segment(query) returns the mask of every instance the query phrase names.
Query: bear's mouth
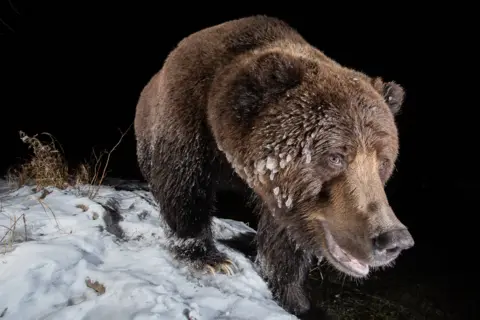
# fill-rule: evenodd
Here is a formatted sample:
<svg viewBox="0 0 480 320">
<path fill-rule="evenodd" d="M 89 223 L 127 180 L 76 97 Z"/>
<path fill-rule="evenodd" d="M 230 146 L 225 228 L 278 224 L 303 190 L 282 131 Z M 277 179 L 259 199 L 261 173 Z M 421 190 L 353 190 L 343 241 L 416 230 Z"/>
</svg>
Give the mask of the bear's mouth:
<svg viewBox="0 0 480 320">
<path fill-rule="evenodd" d="M 365 277 L 369 272 L 369 268 L 368 264 L 363 263 L 341 248 L 339 244 L 336 241 L 326 225 L 324 223 L 323 226 L 326 243 L 326 251 L 328 251 L 326 254 L 327 258 L 336 268 L 345 273 L 355 277 Z"/>
</svg>

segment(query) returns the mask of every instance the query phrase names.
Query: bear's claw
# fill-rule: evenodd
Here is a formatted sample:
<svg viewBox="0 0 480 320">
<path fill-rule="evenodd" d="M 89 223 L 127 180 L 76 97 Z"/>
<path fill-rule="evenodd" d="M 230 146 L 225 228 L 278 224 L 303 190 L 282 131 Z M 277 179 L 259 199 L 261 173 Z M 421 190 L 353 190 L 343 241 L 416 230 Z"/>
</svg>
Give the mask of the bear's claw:
<svg viewBox="0 0 480 320">
<path fill-rule="evenodd" d="M 227 274 L 225 275 L 231 276 L 235 273 L 234 270 L 236 267 L 234 263 L 229 259 L 225 259 L 225 260 L 214 265 L 208 264 L 205 265 L 205 270 L 206 268 L 207 272 L 215 276 L 217 272 L 220 271 L 220 273 Z"/>
</svg>

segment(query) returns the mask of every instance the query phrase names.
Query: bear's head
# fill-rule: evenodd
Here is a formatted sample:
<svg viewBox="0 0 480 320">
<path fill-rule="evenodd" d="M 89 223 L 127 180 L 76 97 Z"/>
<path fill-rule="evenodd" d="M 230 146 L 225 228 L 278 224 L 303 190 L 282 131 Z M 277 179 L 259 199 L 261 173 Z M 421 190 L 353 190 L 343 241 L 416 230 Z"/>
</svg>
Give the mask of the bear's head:
<svg viewBox="0 0 480 320">
<path fill-rule="evenodd" d="M 371 268 L 388 265 L 398 257 L 401 251 L 413 247 L 414 241 L 406 227 L 397 218 L 389 204 L 384 188 L 392 173 L 397 157 L 399 146 L 395 117 L 403 102 L 404 92 L 401 86 L 393 82 L 385 82 L 380 78 L 371 78 L 362 73 L 340 66 L 317 51 L 300 51 L 272 50 L 257 54 L 237 64 L 223 80 L 222 108 L 233 108 L 235 113 L 219 111 L 212 115 L 219 119 L 213 127 L 217 141 L 236 171 L 262 199 L 276 223 L 287 231 L 300 247 L 320 257 L 324 257 L 339 270 L 354 277 L 365 277 Z"/>
</svg>

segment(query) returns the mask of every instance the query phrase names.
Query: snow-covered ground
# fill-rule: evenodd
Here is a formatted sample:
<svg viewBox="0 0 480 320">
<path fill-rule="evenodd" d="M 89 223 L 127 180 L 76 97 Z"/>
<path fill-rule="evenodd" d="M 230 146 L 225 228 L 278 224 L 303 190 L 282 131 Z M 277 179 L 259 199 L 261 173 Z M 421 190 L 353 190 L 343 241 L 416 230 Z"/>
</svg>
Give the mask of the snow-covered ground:
<svg viewBox="0 0 480 320">
<path fill-rule="evenodd" d="M 221 274 L 212 275 L 195 273 L 173 259 L 165 248 L 166 241 L 157 207 L 152 201 L 151 194 L 143 190 L 119 191 L 112 187 L 103 186 L 94 201 L 80 194 L 77 189 L 62 190 L 51 188 L 49 194 L 33 191 L 31 186 L 12 191 L 8 189 L 5 181 L 0 181 L 0 320 L 63 319 L 138 319 L 260 319 L 265 320 L 295 319 L 274 302 L 268 289 L 247 258 L 241 254 L 221 245 L 219 249 L 226 252 L 239 269 L 233 276 Z M 245 224 L 230 220 L 214 219 L 215 238 L 226 238 L 243 231 L 252 231 Z M 108 228 L 108 221 L 115 218 L 108 208 L 113 202 L 117 202 L 122 219 L 119 224 L 124 233 L 124 241 L 111 234 L 120 231 Z M 88 285 L 96 281 L 103 286 Z"/>
</svg>

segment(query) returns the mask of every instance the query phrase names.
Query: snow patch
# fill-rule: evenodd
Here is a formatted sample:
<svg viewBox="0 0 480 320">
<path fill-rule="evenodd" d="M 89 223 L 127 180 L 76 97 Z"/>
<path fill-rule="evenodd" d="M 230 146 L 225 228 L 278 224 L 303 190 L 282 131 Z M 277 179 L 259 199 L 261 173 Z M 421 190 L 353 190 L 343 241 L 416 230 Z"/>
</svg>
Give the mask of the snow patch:
<svg viewBox="0 0 480 320">
<path fill-rule="evenodd" d="M 10 227 L 17 218 L 13 235 L 8 228 L 0 227 L 0 297 L 0 312 L 2 320 L 33 319 L 140 319 L 257 319 L 272 320 L 295 319 L 274 301 L 264 281 L 259 277 L 252 264 L 245 256 L 218 243 L 219 250 L 227 253 L 239 269 L 233 276 L 195 273 L 171 257 L 166 249 L 168 242 L 162 227 L 163 223 L 159 215 L 158 208 L 149 192 L 131 187 L 129 191 L 121 190 L 106 186 L 101 188 L 95 201 L 81 196 L 73 189 L 62 190 L 51 188 L 50 193 L 41 199 L 42 192 L 34 192 L 31 187 L 23 187 L 14 191 L 9 190 L 5 181 L 0 180 L 0 226 Z M 254 231 L 242 222 L 214 218 L 213 232 L 216 238 L 229 238 L 240 233 Z M 105 218 L 109 203 L 114 198 L 121 219 L 117 222 L 125 236 L 121 239 L 108 232 Z M 105 293 L 98 293 L 85 283 L 88 278 L 105 286 Z M 22 222 L 25 216 L 26 228 Z"/>
</svg>

